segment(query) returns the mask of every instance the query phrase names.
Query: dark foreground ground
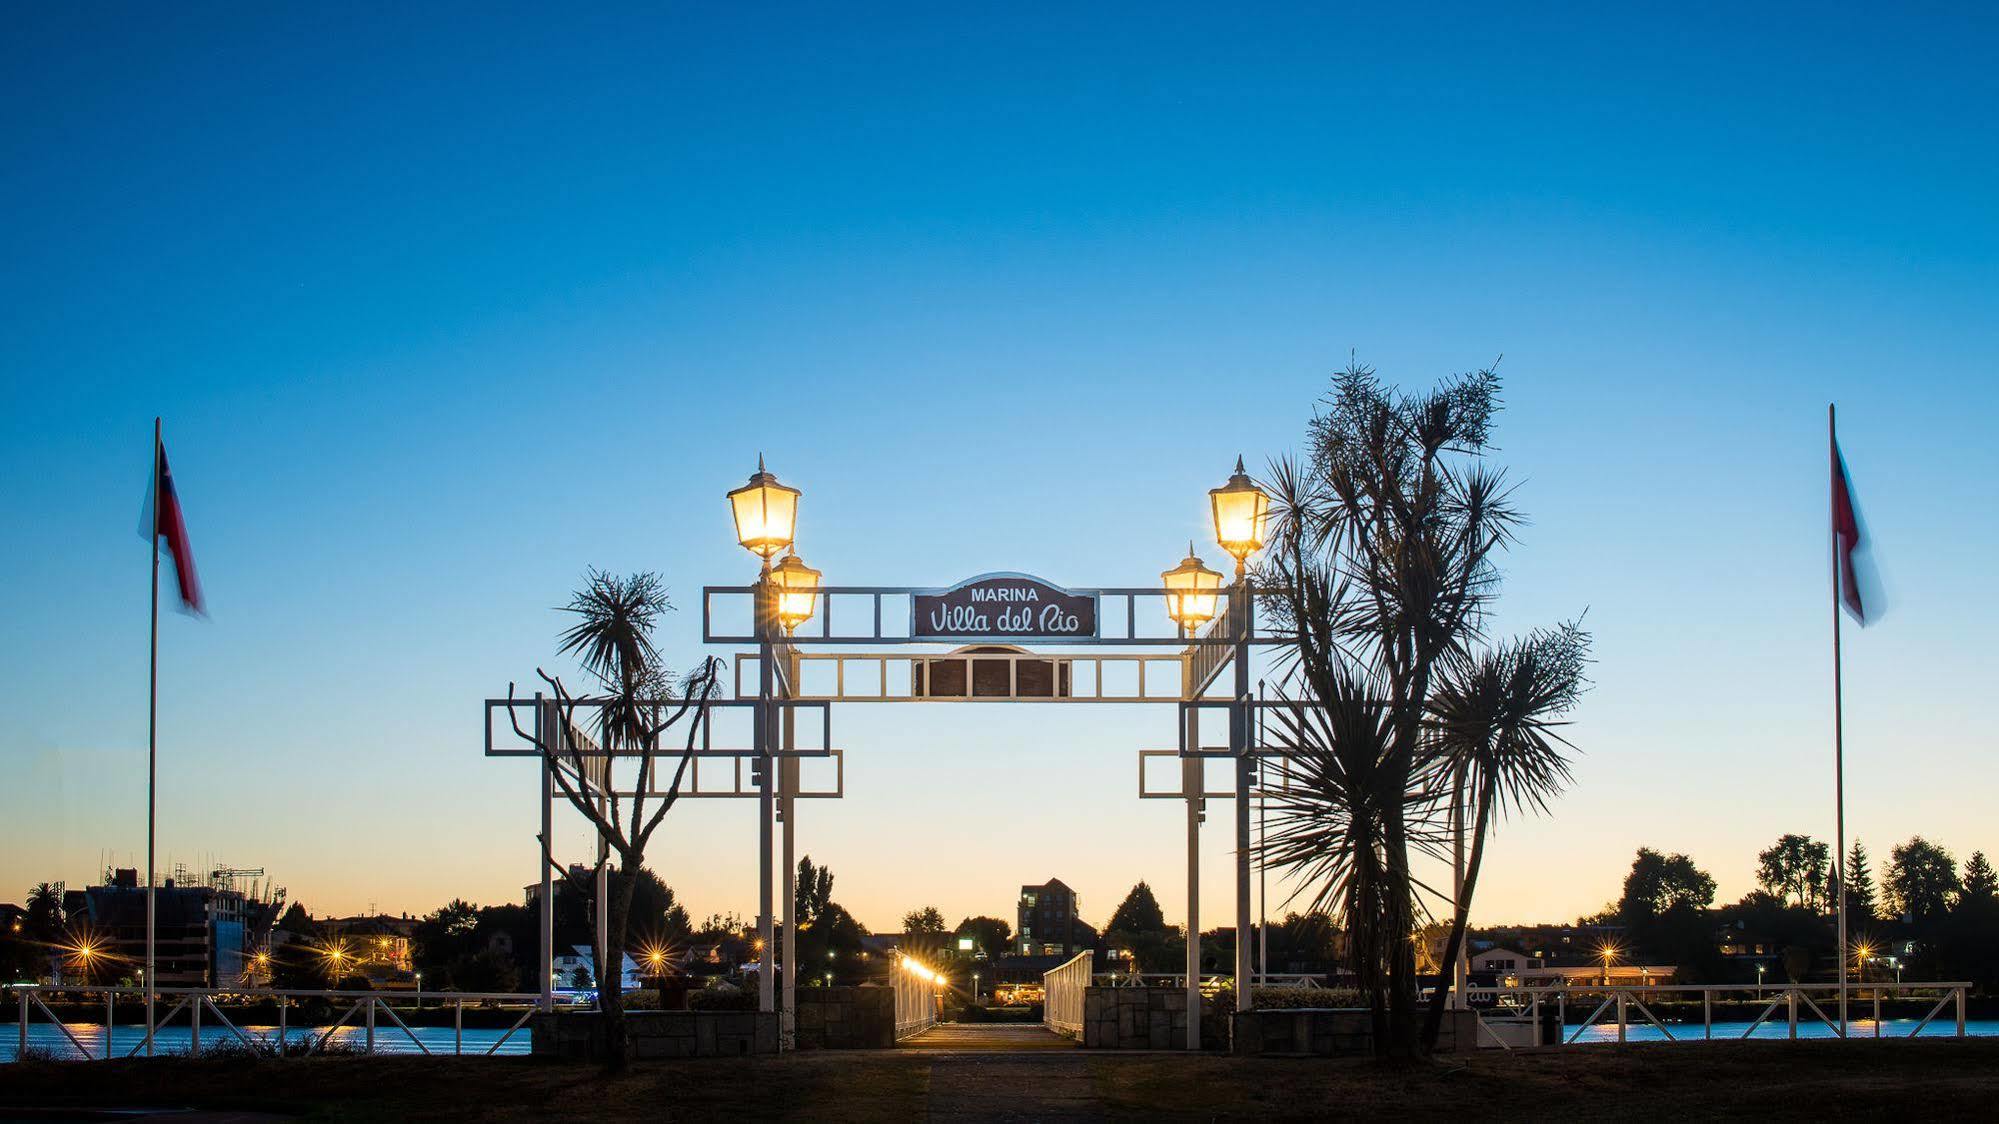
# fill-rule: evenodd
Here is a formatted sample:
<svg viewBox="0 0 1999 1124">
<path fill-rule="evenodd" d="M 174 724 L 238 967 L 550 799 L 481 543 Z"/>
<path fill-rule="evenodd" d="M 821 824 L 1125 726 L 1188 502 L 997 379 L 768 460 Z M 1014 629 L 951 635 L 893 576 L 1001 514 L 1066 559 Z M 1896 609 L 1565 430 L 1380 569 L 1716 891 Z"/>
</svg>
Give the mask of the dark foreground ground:
<svg viewBox="0 0 1999 1124">
<path fill-rule="evenodd" d="M 1959 1040 L 1598 1046 L 1513 1053 L 1483 1052 L 1469 1059 L 1388 1071 L 1367 1062 L 1050 1051 L 1016 1053 L 816 1052 L 784 1057 L 642 1064 L 611 1080 L 595 1067 L 528 1059 L 328 1058 L 286 1062 L 166 1059 L 101 1063 L 33 1063 L 0 1067 L 0 1119 L 88 1119 L 87 1108 L 191 1108 L 205 1111 L 182 1120 L 264 1120 L 266 1115 L 320 1120 L 717 1120 L 1114 1119 L 1282 1119 L 1371 1117 L 1391 1113 L 1417 1119 L 1611 1119 L 1689 1117 L 1999 1119 L 1999 1040 Z"/>
</svg>

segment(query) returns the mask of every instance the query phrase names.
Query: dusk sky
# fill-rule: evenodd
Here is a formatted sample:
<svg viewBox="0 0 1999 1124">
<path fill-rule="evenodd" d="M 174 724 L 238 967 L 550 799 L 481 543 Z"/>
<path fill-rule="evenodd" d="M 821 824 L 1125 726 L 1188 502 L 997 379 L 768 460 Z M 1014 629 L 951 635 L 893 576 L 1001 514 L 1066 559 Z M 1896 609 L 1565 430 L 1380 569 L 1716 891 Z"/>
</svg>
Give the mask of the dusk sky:
<svg viewBox="0 0 1999 1124">
<path fill-rule="evenodd" d="M 513 901 L 537 874 L 534 766 L 481 756 L 481 702 L 554 661 L 560 605 L 589 568 L 660 571 L 679 605 L 662 637 L 677 666 L 699 660 L 699 588 L 754 579 L 722 498 L 757 462 L 804 491 L 798 551 L 833 584 L 938 585 L 1000 569 L 1074 586 L 1149 585 L 1195 543 L 1216 567 L 1204 496 L 1233 466 L 1296 451 L 1330 375 L 1354 356 L 1410 390 L 1496 362 L 1506 384 L 1498 452 L 1532 521 L 1506 560 L 1498 634 L 1586 615 L 1598 659 L 1575 725 L 1576 782 L 1545 817 L 1505 823 L 1488 858 L 1475 920 L 1570 920 L 1615 898 L 1636 846 L 1688 852 L 1736 899 L 1778 833 L 1833 834 L 1825 406 L 1831 401 L 1892 603 L 1878 625 L 1845 633 L 1848 825 L 1878 856 L 1918 831 L 1958 854 L 1999 848 L 1991 801 L 1994 514 L 1999 396 L 1999 19 L 1987 6 L 1714 5 L 1649 10 L 1325 5 L 1251 16 L 1229 6 L 640 6 L 591 10 L 489 6 L 13 6 L 0 16 L 0 523 L 0 684 L 0 901 L 144 860 L 148 553 L 136 530 L 154 415 L 161 415 L 212 617 L 161 619 L 161 864 L 261 866 L 317 914 Z M 1171 708 L 915 705 L 837 709 L 848 796 L 803 807 L 799 848 L 836 872 L 835 897 L 878 931 L 915 906 L 1009 918 L 1020 884 L 1062 877 L 1098 925 L 1141 877 L 1176 921 L 1186 905 L 1180 806 L 1136 799 L 1136 750 L 1173 744 Z M 650 860 L 696 915 L 756 910 L 754 802 L 708 800 L 673 812 Z M 1229 806 L 1210 806 L 1203 925 L 1229 923 Z M 567 816 L 561 857 L 587 858 L 588 833 Z"/>
</svg>

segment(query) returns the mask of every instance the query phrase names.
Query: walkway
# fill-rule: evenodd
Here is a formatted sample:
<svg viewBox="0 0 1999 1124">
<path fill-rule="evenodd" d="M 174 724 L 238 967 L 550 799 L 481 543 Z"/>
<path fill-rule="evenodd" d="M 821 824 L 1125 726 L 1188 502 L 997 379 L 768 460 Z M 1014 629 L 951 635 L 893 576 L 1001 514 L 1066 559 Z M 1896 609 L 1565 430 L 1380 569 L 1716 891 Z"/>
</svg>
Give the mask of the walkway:
<svg viewBox="0 0 1999 1124">
<path fill-rule="evenodd" d="M 937 1025 L 898 1044 L 904 1050 L 964 1053 L 1013 1053 L 1026 1051 L 1073 1050 L 1078 1046 L 1074 1040 L 1057 1035 L 1038 1024 L 988 1023 L 984 1024 L 946 1023 Z"/>
</svg>

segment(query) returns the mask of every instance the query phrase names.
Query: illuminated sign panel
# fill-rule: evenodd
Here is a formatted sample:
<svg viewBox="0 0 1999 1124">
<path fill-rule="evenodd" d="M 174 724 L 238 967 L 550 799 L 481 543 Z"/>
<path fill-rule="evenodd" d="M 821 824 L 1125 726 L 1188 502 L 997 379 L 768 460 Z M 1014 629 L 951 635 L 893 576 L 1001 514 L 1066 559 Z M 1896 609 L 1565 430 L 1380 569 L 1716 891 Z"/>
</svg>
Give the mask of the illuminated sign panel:
<svg viewBox="0 0 1999 1124">
<path fill-rule="evenodd" d="M 1014 573 L 992 573 L 970 579 L 945 589 L 916 591 L 912 596 L 911 638 L 921 640 L 1011 640 L 1095 638 L 1098 633 L 1098 600 L 1096 594 L 1072 592 L 1030 575 Z"/>
</svg>

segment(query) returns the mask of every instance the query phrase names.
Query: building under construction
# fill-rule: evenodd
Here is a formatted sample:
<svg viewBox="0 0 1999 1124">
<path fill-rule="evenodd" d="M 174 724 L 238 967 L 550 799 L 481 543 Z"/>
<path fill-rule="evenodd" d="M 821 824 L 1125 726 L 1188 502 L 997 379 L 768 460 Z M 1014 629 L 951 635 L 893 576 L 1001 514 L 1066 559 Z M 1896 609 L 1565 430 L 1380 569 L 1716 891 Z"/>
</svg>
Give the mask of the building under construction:
<svg viewBox="0 0 1999 1124">
<path fill-rule="evenodd" d="M 283 906 L 285 890 L 257 882 L 265 873 L 260 869 L 215 868 L 196 881 L 185 868 L 177 867 L 173 876 L 160 881 L 156 894 L 155 949 L 156 981 L 159 986 L 223 987 L 250 982 L 249 969 L 255 950 L 262 947 Z M 147 891 L 134 868 L 108 870 L 103 885 L 86 889 L 83 903 L 91 930 L 131 978 L 140 979 L 146 960 Z"/>
</svg>

